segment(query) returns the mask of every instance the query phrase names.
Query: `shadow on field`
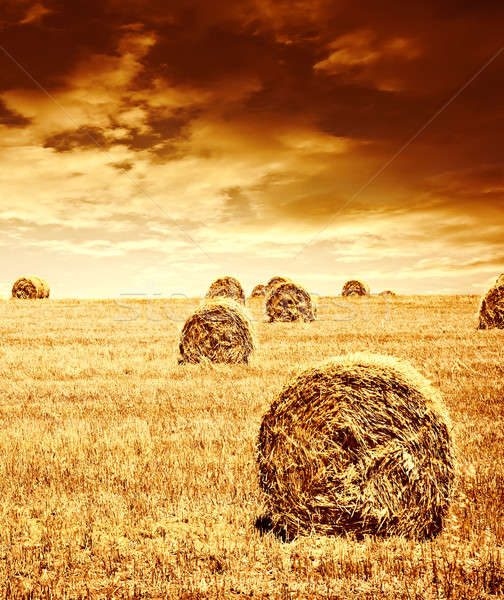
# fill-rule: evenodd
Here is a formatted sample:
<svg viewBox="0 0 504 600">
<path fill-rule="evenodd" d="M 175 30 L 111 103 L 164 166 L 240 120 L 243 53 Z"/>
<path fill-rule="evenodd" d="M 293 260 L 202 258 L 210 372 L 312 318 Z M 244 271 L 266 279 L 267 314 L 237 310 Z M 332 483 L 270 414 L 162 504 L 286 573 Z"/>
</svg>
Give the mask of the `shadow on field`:
<svg viewBox="0 0 504 600">
<path fill-rule="evenodd" d="M 281 527 L 273 522 L 270 516 L 266 515 L 261 515 L 255 520 L 254 527 L 258 530 L 261 535 L 265 535 L 268 533 L 273 533 L 278 540 L 285 543 L 290 543 L 295 539 L 295 535 L 289 535 L 285 528 Z"/>
</svg>

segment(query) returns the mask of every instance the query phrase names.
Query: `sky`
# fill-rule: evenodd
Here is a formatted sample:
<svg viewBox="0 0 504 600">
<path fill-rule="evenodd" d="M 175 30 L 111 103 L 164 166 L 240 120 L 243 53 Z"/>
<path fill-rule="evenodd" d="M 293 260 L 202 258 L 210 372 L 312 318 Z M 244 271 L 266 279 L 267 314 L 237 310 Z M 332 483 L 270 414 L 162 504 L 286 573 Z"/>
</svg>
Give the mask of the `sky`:
<svg viewBox="0 0 504 600">
<path fill-rule="evenodd" d="M 0 295 L 6 297 L 19 276 L 38 275 L 49 281 L 53 297 L 200 296 L 219 275 L 236 275 L 247 291 L 277 274 L 291 277 L 316 294 L 339 294 L 346 279 L 364 279 L 375 293 L 387 288 L 403 294 L 480 294 L 504 271 L 504 166 L 503 161 L 504 101 L 504 3 L 495 1 L 446 0 L 369 2 L 310 0 L 172 0 L 0 0 Z"/>
</svg>

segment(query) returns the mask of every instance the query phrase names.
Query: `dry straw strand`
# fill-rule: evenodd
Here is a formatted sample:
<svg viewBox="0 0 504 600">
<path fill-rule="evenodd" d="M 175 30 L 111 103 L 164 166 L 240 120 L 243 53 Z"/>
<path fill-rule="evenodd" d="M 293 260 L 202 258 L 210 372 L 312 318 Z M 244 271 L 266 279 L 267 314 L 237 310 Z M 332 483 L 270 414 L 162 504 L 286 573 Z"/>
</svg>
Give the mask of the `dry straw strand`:
<svg viewBox="0 0 504 600">
<path fill-rule="evenodd" d="M 430 538 L 440 532 L 449 504 L 454 478 L 454 451 L 449 432 L 450 426 L 439 392 L 410 365 L 391 357 L 364 353 L 338 357 L 305 371 L 283 389 L 262 420 L 258 442 L 258 461 L 260 481 L 269 515 L 274 525 L 291 537 L 301 534 L 356 534 L 402 535 L 418 539 Z"/>
<path fill-rule="evenodd" d="M 255 345 L 251 321 L 242 306 L 232 299 L 224 298 L 215 298 L 206 301 L 188 318 L 181 332 L 179 347 L 181 356 L 179 360 L 179 364 L 190 363 L 210 362 L 223 363 L 248 363 Z"/>
<path fill-rule="evenodd" d="M 226 298 L 230 298 L 242 303 L 245 304 L 245 294 L 243 288 L 240 283 L 235 277 L 225 276 L 214 281 L 211 285 L 206 295 L 206 298 L 217 298 L 221 297 Z"/>
<path fill-rule="evenodd" d="M 17 280 L 14 284 L 12 290 L 12 297 L 18 299 L 42 299 L 49 298 L 50 292 L 50 288 L 46 281 L 38 277 L 32 276 L 30 277 L 24 277 Z"/>
<path fill-rule="evenodd" d="M 370 295 L 370 289 L 368 285 L 364 282 L 360 280 L 348 280 L 344 285 L 342 291 L 342 296 L 366 296 Z"/>
<path fill-rule="evenodd" d="M 260 298 L 265 296 L 266 292 L 266 286 L 262 284 L 257 284 L 253 289 L 251 293 L 251 298 Z"/>
<path fill-rule="evenodd" d="M 300 285 L 292 282 L 285 282 L 275 286 L 268 296 L 265 309 L 269 322 L 282 321 L 286 322 L 303 320 L 301 321 L 310 322 L 315 320 L 315 308 L 310 294 Z"/>
<path fill-rule="evenodd" d="M 479 311 L 479 320 L 478 329 L 491 329 L 493 328 L 504 329 L 504 277 L 502 274 L 497 280 L 495 285 L 488 291 L 481 301 Z"/>
</svg>

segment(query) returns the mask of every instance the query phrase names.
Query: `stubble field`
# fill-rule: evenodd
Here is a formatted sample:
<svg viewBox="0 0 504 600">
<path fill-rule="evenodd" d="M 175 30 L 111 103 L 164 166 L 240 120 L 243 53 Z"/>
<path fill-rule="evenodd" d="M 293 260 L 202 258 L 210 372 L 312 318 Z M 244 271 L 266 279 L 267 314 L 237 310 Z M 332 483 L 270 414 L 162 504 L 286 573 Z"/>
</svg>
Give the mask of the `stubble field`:
<svg viewBox="0 0 504 600">
<path fill-rule="evenodd" d="M 178 335 L 184 321 L 200 300 L 138 301 L 4 301 L 0 303 L 1 344 L 0 465 L 0 598 L 149 598 L 192 599 L 234 598 L 395 599 L 493 598 L 504 595 L 504 331 L 476 331 L 476 296 L 349 299 L 327 298 L 320 300 L 319 320 L 310 324 L 270 324 L 262 322 L 261 300 L 249 304 L 255 319 L 258 347 L 250 366 L 178 365 Z M 255 464 L 255 445 L 261 417 L 278 391 L 298 370 L 332 356 L 362 349 L 406 358 L 440 387 L 451 414 L 458 451 L 458 481 L 445 531 L 435 540 L 421 544 L 398 538 L 385 539 L 301 538 L 284 544 L 270 533 L 262 535 L 253 525 L 263 511 Z"/>
</svg>

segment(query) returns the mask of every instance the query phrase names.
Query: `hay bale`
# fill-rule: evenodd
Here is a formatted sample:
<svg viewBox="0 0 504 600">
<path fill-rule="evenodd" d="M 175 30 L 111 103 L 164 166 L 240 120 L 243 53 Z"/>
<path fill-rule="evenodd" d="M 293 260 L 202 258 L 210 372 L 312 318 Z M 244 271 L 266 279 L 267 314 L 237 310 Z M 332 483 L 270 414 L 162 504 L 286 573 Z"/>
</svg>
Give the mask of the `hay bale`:
<svg viewBox="0 0 504 600">
<path fill-rule="evenodd" d="M 270 322 L 281 321 L 286 322 L 303 320 L 301 321 L 310 322 L 315 320 L 315 311 L 311 296 L 303 287 L 292 282 L 285 282 L 275 286 L 270 293 L 266 301 L 266 314 Z"/>
<path fill-rule="evenodd" d="M 254 341 L 251 322 L 243 307 L 234 300 L 225 298 L 216 298 L 205 301 L 187 320 L 181 332 L 179 347 L 181 357 L 179 360 L 179 364 L 206 362 L 229 363 L 248 363 L 250 356 L 254 349 Z"/>
<path fill-rule="evenodd" d="M 212 283 L 206 295 L 206 298 L 230 298 L 243 304 L 245 304 L 245 293 L 239 281 L 233 277 L 226 276 L 218 279 Z"/>
<path fill-rule="evenodd" d="M 350 280 L 345 283 L 342 290 L 342 296 L 370 296 L 370 291 L 369 286 L 365 282 L 358 280 Z"/>
<path fill-rule="evenodd" d="M 478 329 L 491 329 L 493 328 L 504 329 L 504 281 L 501 281 L 501 277 L 499 277 L 496 283 L 486 294 L 481 301 L 479 311 L 479 320 Z"/>
<path fill-rule="evenodd" d="M 504 287 L 504 274 L 502 274 L 497 278 L 495 286 L 498 287 Z"/>
<path fill-rule="evenodd" d="M 364 534 L 401 535 L 421 539 L 432 537 L 440 532 L 449 503 L 454 477 L 454 461 L 448 421 L 438 392 L 411 366 L 391 357 L 362 353 L 334 358 L 304 372 L 284 388 L 262 420 L 258 442 L 258 461 L 260 481 L 271 520 L 277 531 L 283 531 L 291 538 L 298 534 Z"/>
<path fill-rule="evenodd" d="M 50 288 L 46 281 L 38 277 L 33 276 L 19 279 L 14 283 L 12 290 L 12 298 L 21 299 L 42 299 L 49 298 L 50 292 Z"/>
<path fill-rule="evenodd" d="M 385 290 L 381 292 L 380 291 L 379 296 L 390 297 L 395 297 L 396 295 L 396 293 L 390 290 Z"/>
<path fill-rule="evenodd" d="M 266 295 L 269 295 L 274 288 L 281 284 L 286 283 L 291 281 L 290 279 L 282 276 L 274 276 L 267 282 L 266 287 Z"/>
<path fill-rule="evenodd" d="M 260 298 L 265 296 L 266 292 L 266 286 L 262 284 L 257 284 L 253 289 L 250 297 L 253 298 Z"/>
</svg>

